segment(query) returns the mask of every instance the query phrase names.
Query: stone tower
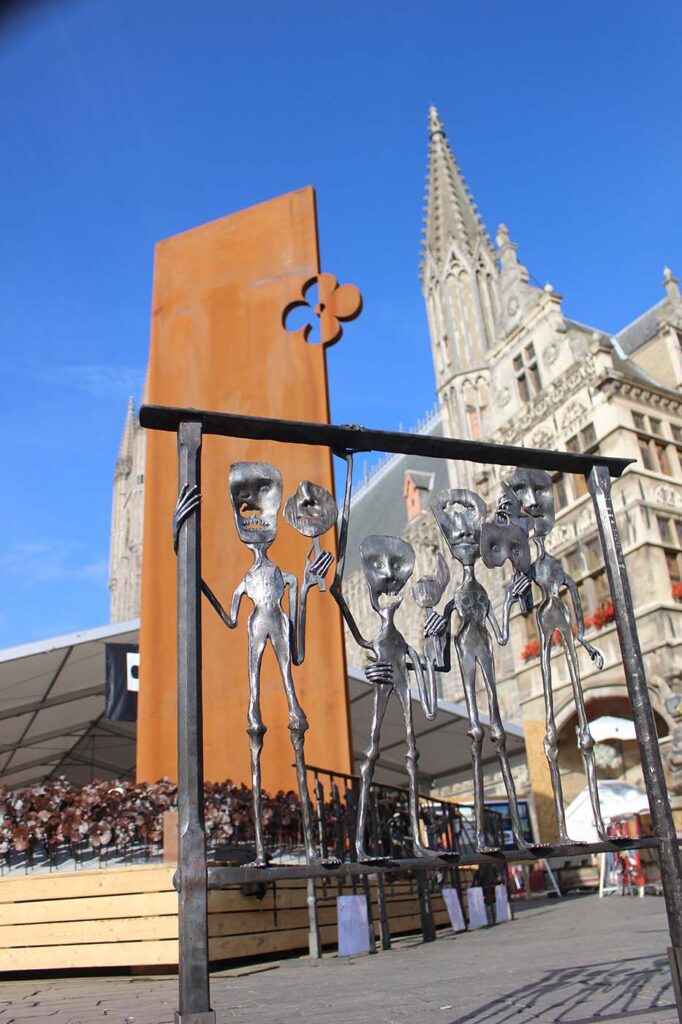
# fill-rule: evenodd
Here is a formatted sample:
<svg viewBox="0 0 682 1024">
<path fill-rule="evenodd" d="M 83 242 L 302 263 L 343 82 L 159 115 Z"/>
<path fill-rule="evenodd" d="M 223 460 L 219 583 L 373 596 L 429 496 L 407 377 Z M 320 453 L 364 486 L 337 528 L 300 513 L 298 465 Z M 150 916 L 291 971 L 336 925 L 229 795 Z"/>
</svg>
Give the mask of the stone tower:
<svg viewBox="0 0 682 1024">
<path fill-rule="evenodd" d="M 429 110 L 429 151 L 421 280 L 428 315 L 439 404 L 443 410 L 445 434 L 477 440 L 485 431 L 489 402 L 489 353 L 495 346 L 499 316 L 498 280 L 500 276 L 495 251 L 446 138 L 444 128 L 436 109 Z"/>
<path fill-rule="evenodd" d="M 127 621 L 140 615 L 140 590 L 142 543 L 145 453 L 145 432 L 140 426 L 135 412 L 133 399 L 130 397 L 118 457 L 115 465 L 112 510 L 109 587 L 110 591 L 110 622 Z"/>
</svg>

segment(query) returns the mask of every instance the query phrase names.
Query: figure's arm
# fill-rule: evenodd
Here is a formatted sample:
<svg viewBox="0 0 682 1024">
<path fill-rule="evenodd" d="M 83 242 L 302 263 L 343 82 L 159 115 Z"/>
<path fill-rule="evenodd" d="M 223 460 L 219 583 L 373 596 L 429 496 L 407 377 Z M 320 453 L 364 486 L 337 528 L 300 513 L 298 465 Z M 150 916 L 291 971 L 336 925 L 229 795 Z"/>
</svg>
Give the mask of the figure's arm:
<svg viewBox="0 0 682 1024">
<path fill-rule="evenodd" d="M 295 666 L 301 665 L 305 657 L 305 645 L 307 602 L 308 592 L 314 586 L 319 586 L 332 563 L 334 557 L 328 552 L 321 551 L 312 563 L 306 557 L 306 562 L 300 596 L 300 603 L 298 599 L 298 580 L 293 574 L 283 573 L 284 581 L 290 587 L 289 613 L 292 642 L 292 659 Z"/>
<path fill-rule="evenodd" d="M 502 627 L 498 623 L 490 604 L 488 610 L 488 618 L 491 624 L 497 643 L 502 647 L 508 643 L 510 632 L 510 614 L 513 603 L 518 600 L 521 604 L 532 585 L 530 578 L 517 572 L 512 577 L 505 591 L 502 614 Z"/>
<path fill-rule="evenodd" d="M 604 658 L 601 651 L 584 638 L 585 627 L 582 606 L 578 588 L 574 580 L 566 574 L 564 574 L 564 582 L 571 597 L 576 619 L 577 629 L 576 639 L 584 648 L 587 652 L 590 658 L 596 665 L 599 670 L 603 669 L 604 662 Z"/>
<path fill-rule="evenodd" d="M 193 514 L 199 507 L 201 502 L 201 495 L 197 486 L 184 485 L 178 496 L 173 516 L 173 545 L 175 553 L 177 554 L 181 526 L 189 516 Z M 237 625 L 240 601 L 245 591 L 245 581 L 241 582 L 235 590 L 233 595 L 229 615 L 225 610 L 217 597 L 202 579 L 201 584 L 202 591 L 222 620 L 230 629 L 234 629 Z"/>
<path fill-rule="evenodd" d="M 201 585 L 202 593 L 206 596 L 212 606 L 226 626 L 231 629 L 237 628 L 238 620 L 238 616 L 241 599 L 245 592 L 246 587 L 243 579 L 235 590 L 231 599 L 230 613 L 226 612 L 219 600 L 202 578 Z"/>
<path fill-rule="evenodd" d="M 330 588 L 330 592 L 336 601 L 355 641 L 363 648 L 371 650 L 373 646 L 362 636 L 342 593 L 342 579 L 343 575 L 347 542 L 351 492 L 352 488 L 352 473 L 353 457 L 352 453 L 344 453 L 339 456 L 345 459 L 347 467 L 344 502 L 339 532 L 338 555 L 335 576 Z"/>
<path fill-rule="evenodd" d="M 416 675 L 418 690 L 426 719 L 430 721 L 435 719 L 437 711 L 437 693 L 435 667 L 435 660 L 426 653 L 429 638 L 426 639 L 425 644 L 426 665 L 424 667 L 416 650 L 407 645 L 407 650 L 411 663 Z"/>
</svg>

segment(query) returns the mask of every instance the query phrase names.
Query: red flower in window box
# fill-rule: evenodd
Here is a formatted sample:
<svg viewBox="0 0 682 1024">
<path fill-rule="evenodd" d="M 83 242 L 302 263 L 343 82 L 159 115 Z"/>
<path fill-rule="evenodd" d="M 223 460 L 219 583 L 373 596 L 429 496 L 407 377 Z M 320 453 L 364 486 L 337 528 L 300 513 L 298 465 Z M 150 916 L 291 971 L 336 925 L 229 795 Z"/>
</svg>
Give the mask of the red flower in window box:
<svg viewBox="0 0 682 1024">
<path fill-rule="evenodd" d="M 682 582 L 672 583 L 671 593 L 674 598 L 679 601 L 682 601 Z"/>
<path fill-rule="evenodd" d="M 591 625 L 597 629 L 601 629 L 607 624 L 615 619 L 615 612 L 611 601 L 605 601 L 595 613 L 590 620 L 586 620 L 586 626 Z"/>
<path fill-rule="evenodd" d="M 521 656 L 524 660 L 529 660 L 535 657 L 538 657 L 540 653 L 540 649 L 539 640 L 532 640 L 522 649 Z"/>
</svg>

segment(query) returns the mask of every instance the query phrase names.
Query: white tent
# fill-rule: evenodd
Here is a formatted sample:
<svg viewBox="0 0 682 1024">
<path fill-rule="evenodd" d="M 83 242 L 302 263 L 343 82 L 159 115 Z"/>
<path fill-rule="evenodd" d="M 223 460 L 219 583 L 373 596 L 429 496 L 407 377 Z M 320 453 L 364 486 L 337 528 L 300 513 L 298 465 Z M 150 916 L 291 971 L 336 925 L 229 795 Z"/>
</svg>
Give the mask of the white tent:
<svg viewBox="0 0 682 1024">
<path fill-rule="evenodd" d="M 636 739 L 636 730 L 633 722 L 629 720 L 612 716 L 603 716 L 590 723 L 590 731 L 595 741 L 599 743 L 612 739 L 623 741 Z"/>
<path fill-rule="evenodd" d="M 648 811 L 649 807 L 646 793 L 636 787 L 623 782 L 605 780 L 598 783 L 599 798 L 603 817 L 605 822 Z M 591 843 L 600 841 L 596 829 L 587 786 L 578 795 L 566 809 L 567 830 L 570 837 L 575 840 Z"/>
</svg>

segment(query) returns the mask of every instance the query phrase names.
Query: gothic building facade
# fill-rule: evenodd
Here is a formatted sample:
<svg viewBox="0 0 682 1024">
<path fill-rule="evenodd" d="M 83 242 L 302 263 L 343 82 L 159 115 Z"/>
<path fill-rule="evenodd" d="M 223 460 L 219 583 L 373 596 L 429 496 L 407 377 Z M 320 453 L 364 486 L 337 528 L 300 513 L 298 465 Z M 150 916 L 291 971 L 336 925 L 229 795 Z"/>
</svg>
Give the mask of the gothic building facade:
<svg viewBox="0 0 682 1024">
<path fill-rule="evenodd" d="M 418 428 L 431 434 L 629 457 L 637 460 L 612 486 L 654 709 L 674 792 L 682 793 L 682 741 L 678 712 L 682 697 L 682 303 L 678 283 L 670 270 L 664 269 L 662 299 L 615 335 L 572 319 L 563 313 L 561 296 L 550 285 L 534 286 L 505 225 L 500 226 L 492 243 L 454 157 L 436 109 L 429 113 L 428 181 L 421 275 L 436 382 L 437 407 Z M 402 535 L 416 550 L 416 575 L 432 571 L 437 550 L 447 554 L 430 509 L 430 495 L 446 486 L 470 487 L 494 507 L 504 469 L 391 455 L 360 485 L 353 500 L 344 592 L 359 624 L 371 634 L 375 614 L 370 607 L 358 554 L 359 541 L 370 532 Z M 603 716 L 631 718 L 595 519 L 583 477 L 554 476 L 556 524 L 547 544 L 574 578 L 580 592 L 589 640 L 603 650 L 606 664 L 600 672 L 581 649 L 580 667 L 590 721 Z M 496 653 L 499 698 L 504 719 L 524 727 L 527 754 L 513 766 L 519 793 L 532 799 L 541 836 L 552 834 L 551 791 L 543 747 L 545 711 L 534 616 L 514 612 L 510 643 Z M 138 615 L 144 440 L 129 409 L 115 480 L 111 564 L 112 620 Z M 585 785 L 576 738 L 575 705 L 564 656 L 560 647 L 552 653 L 555 711 L 560 734 L 560 758 L 566 798 L 570 801 Z M 605 742 L 596 747 L 601 775 L 638 781 L 641 775 L 634 742 Z M 413 646 L 419 647 L 423 612 L 405 600 L 397 618 Z M 464 693 L 455 668 L 440 682 L 442 697 L 462 703 Z M 488 765 L 487 791 L 490 796 L 504 796 L 495 761 Z M 460 798 L 470 795 L 470 772 L 447 790 Z M 362 651 L 347 637 L 348 664 L 362 668 Z M 498 602 L 501 585 L 483 570 L 478 575 Z"/>
</svg>

